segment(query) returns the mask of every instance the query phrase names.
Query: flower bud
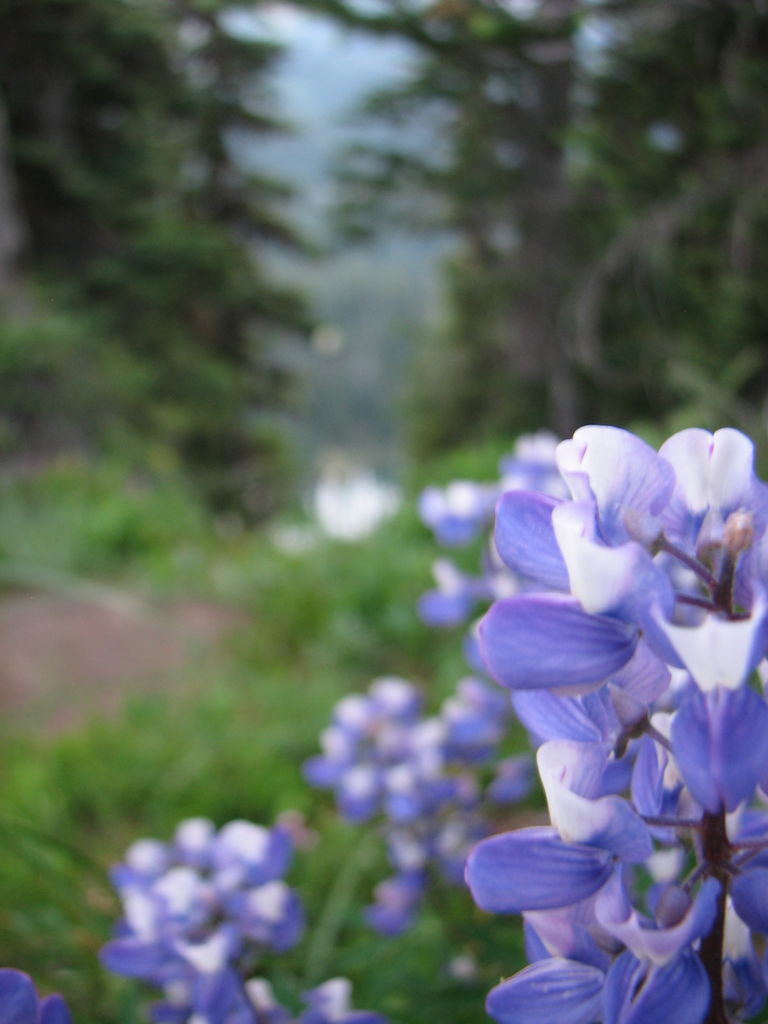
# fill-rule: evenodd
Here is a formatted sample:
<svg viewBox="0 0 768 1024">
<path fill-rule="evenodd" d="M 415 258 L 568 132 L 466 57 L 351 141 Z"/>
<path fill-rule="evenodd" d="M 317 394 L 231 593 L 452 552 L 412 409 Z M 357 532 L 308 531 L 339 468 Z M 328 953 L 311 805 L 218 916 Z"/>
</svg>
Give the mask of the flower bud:
<svg viewBox="0 0 768 1024">
<path fill-rule="evenodd" d="M 744 509 L 739 509 L 729 515 L 725 523 L 723 533 L 723 543 L 729 555 L 734 558 L 740 553 L 751 546 L 754 536 L 752 513 Z"/>
<path fill-rule="evenodd" d="M 680 887 L 676 885 L 669 885 L 662 891 L 655 908 L 655 914 L 656 920 L 660 927 L 666 928 L 674 927 L 684 918 L 691 906 L 690 896 Z"/>
<path fill-rule="evenodd" d="M 631 729 L 643 720 L 647 715 L 647 707 L 626 691 L 613 684 L 609 684 L 609 691 L 614 710 L 622 726 Z"/>
</svg>

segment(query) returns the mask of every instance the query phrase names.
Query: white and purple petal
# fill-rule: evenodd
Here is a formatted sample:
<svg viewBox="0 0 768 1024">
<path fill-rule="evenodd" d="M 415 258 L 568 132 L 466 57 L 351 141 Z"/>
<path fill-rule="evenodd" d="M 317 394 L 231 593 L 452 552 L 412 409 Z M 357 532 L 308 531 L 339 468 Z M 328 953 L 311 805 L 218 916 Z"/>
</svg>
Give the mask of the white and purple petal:
<svg viewBox="0 0 768 1024">
<path fill-rule="evenodd" d="M 657 603 L 668 612 L 672 609 L 672 594 L 668 578 L 642 545 L 634 540 L 609 546 L 600 539 L 593 506 L 588 503 L 573 502 L 560 504 L 552 513 L 552 525 L 567 569 L 570 592 L 578 599 L 585 611 L 595 614 L 611 613 L 621 617 L 638 618 L 642 609 Z"/>
<path fill-rule="evenodd" d="M 725 1000 L 743 1006 L 746 1017 L 751 1017 L 759 1013 L 765 1001 L 768 990 L 748 925 L 736 912 L 730 896 L 726 905 L 725 930 L 723 945 L 723 971 Z"/>
<path fill-rule="evenodd" d="M 572 441 L 562 442 L 557 451 L 558 465 L 571 490 L 574 500 L 583 502 L 593 496 L 597 506 L 603 540 L 611 544 L 621 543 L 632 537 L 647 543 L 653 540 L 658 531 L 657 518 L 668 501 L 674 486 L 674 473 L 670 465 L 652 448 L 635 435 L 618 428 L 606 426 L 585 426 L 575 432 Z"/>
<path fill-rule="evenodd" d="M 654 614 L 656 625 L 667 639 L 701 690 L 708 692 L 719 686 L 736 689 L 742 685 L 748 675 L 765 655 L 765 629 L 766 605 L 759 601 L 748 619 L 728 620 L 709 613 L 699 626 L 684 626 L 671 623 L 659 612 Z"/>
<path fill-rule="evenodd" d="M 611 946 L 611 939 L 598 924 L 594 910 L 596 894 L 581 901 L 567 907 L 538 911 L 527 911 L 523 917 L 527 928 L 540 944 L 545 956 L 558 956 L 588 964 L 607 971 L 611 959 L 605 949 Z M 528 960 L 543 958 L 539 956 Z"/>
<path fill-rule="evenodd" d="M 709 931 L 715 919 L 720 883 L 712 878 L 706 879 L 693 901 L 686 896 L 684 906 L 676 906 L 676 913 L 667 926 L 658 927 L 641 917 L 629 902 L 620 872 L 616 871 L 611 879 L 602 889 L 596 901 L 595 908 L 596 917 L 605 930 L 626 945 L 636 957 L 658 965 L 665 964 Z"/>
<path fill-rule="evenodd" d="M 720 429 L 713 435 L 704 430 L 692 428 L 669 437 L 658 453 L 673 466 L 676 481 L 675 490 L 665 517 L 665 526 L 685 537 L 687 521 L 700 522 L 706 512 L 712 509 L 724 516 L 749 502 L 753 486 L 754 445 L 747 436 L 732 428 Z"/>
<path fill-rule="evenodd" d="M 653 851 L 648 827 L 624 799 L 613 796 L 600 796 L 607 757 L 603 746 L 595 744 L 582 744 L 564 740 L 555 740 L 542 744 L 537 753 L 537 762 L 553 824 L 564 841 L 591 845 L 611 852 L 630 863 L 637 863 L 646 859 Z"/>
</svg>

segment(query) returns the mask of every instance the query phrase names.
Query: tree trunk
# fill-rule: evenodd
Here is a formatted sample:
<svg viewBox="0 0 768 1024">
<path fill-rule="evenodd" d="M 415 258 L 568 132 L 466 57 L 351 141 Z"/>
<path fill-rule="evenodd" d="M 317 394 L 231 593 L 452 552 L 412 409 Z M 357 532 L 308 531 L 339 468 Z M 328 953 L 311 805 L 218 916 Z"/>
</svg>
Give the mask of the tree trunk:
<svg viewBox="0 0 768 1024">
<path fill-rule="evenodd" d="M 10 154 L 10 141 L 8 123 L 5 107 L 0 96 L 0 316 L 16 315 L 26 307 L 22 286 L 19 261 L 26 238 L 25 222 L 19 204 L 14 172 Z"/>
</svg>

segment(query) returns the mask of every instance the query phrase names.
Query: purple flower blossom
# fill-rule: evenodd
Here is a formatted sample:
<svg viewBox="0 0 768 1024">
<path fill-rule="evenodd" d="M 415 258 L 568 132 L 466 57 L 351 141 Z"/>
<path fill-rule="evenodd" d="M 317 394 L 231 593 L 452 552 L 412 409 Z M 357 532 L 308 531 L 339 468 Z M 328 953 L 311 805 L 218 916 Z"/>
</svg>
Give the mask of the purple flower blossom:
<svg viewBox="0 0 768 1024">
<path fill-rule="evenodd" d="M 426 488 L 419 497 L 418 510 L 423 521 L 434 533 L 436 538 L 441 545 L 449 547 L 461 546 L 472 541 L 492 516 L 493 506 L 497 496 L 497 488 L 494 484 L 484 485 L 470 481 L 456 480 L 443 489 L 433 486 Z"/>
<path fill-rule="evenodd" d="M 58 994 L 39 999 L 32 980 L 24 973 L 15 969 L 5 968 L 0 970 L 0 1024 L 71 1024 L 71 1017 L 67 1006 Z"/>
<path fill-rule="evenodd" d="M 558 464 L 571 493 L 570 500 L 549 500 L 534 492 L 510 491 L 499 504 L 496 532 L 499 553 L 512 571 L 534 576 L 542 588 L 563 594 L 521 595 L 496 603 L 480 628 L 486 661 L 493 676 L 512 688 L 558 687 L 558 677 L 568 675 L 567 685 L 585 691 L 603 682 L 632 656 L 638 636 L 643 635 L 658 658 L 669 665 L 686 668 L 701 688 L 738 687 L 765 654 L 768 569 L 762 543 L 768 518 L 768 489 L 753 475 L 751 442 L 737 431 L 684 431 L 670 439 L 658 453 L 632 434 L 610 427 L 584 427 L 557 448 Z M 536 656 L 555 634 L 565 640 L 537 669 Z"/>
<path fill-rule="evenodd" d="M 530 588 L 530 574 L 519 568 L 514 573 L 496 547 L 505 540 L 497 533 L 496 544 L 489 535 L 495 503 L 506 491 L 523 488 L 533 489 L 548 503 L 565 496 L 566 491 L 555 461 L 557 441 L 551 434 L 543 433 L 520 438 L 513 454 L 502 459 L 500 467 L 501 479 L 489 485 L 466 481 L 455 481 L 443 489 L 428 487 L 418 500 L 421 519 L 432 529 L 438 544 L 447 547 L 462 546 L 485 534 L 484 547 L 479 575 L 462 571 L 452 559 L 441 557 L 433 563 L 433 573 L 436 586 L 421 596 L 418 605 L 419 615 L 429 626 L 450 627 L 467 621 L 478 604 L 485 604 Z M 567 578 L 561 562 L 561 573 L 565 585 Z"/>
<path fill-rule="evenodd" d="M 197 1012 L 216 1024 L 240 1024 L 253 1019 L 237 980 L 251 969 L 263 951 L 283 952 L 296 944 L 303 930 L 303 913 L 297 894 L 281 878 L 290 865 L 292 845 L 288 832 L 280 827 L 269 829 L 244 821 L 232 821 L 217 831 L 211 822 L 200 818 L 182 821 L 170 843 L 140 839 L 127 850 L 124 862 L 113 868 L 112 879 L 122 899 L 124 916 L 113 940 L 104 947 L 100 956 L 105 966 L 116 973 L 134 977 L 161 988 L 166 998 L 154 1008 L 154 1019 L 185 1021 Z"/>
<path fill-rule="evenodd" d="M 347 978 L 332 978 L 301 996 L 306 1008 L 295 1020 L 295 1024 L 386 1024 L 386 1019 L 380 1015 L 367 1011 L 354 1010 L 351 1006 L 351 984 Z M 293 1024 L 293 1015 L 276 1001 L 270 985 L 265 979 L 255 978 L 245 983 L 244 990 L 251 1005 L 256 1012 L 248 1020 L 253 1024 Z"/>
<path fill-rule="evenodd" d="M 768 654 L 768 536 L 768 488 L 754 476 L 752 442 L 738 431 L 682 431 L 655 451 L 635 436 L 611 427 L 585 427 L 557 448 L 557 461 L 571 498 L 547 498 L 533 491 L 509 491 L 498 504 L 497 550 L 512 571 L 534 578 L 540 589 L 499 600 L 480 623 L 481 650 L 490 673 L 513 692 L 515 708 L 538 747 L 537 764 L 547 798 L 552 828 L 531 828 L 482 840 L 467 860 L 467 878 L 478 904 L 491 912 L 524 914 L 531 965 L 489 995 L 489 1013 L 504 1024 L 531 1020 L 613 1024 L 722 1024 L 758 1013 L 766 998 L 766 978 L 753 937 L 768 933 L 768 713 L 764 683 L 753 671 Z"/>
<path fill-rule="evenodd" d="M 493 758 L 505 733 L 511 709 L 504 694 L 474 677 L 463 679 L 435 716 L 423 717 L 417 690 L 401 679 L 375 680 L 367 694 L 347 696 L 335 708 L 330 726 L 320 735 L 324 753 L 307 761 L 304 767 L 305 775 L 312 784 L 333 789 L 340 812 L 350 821 L 377 820 L 383 828 L 389 860 L 397 874 L 377 886 L 374 903 L 364 911 L 367 922 L 384 934 L 394 935 L 409 927 L 418 910 L 433 867 L 449 882 L 461 883 L 467 851 L 491 829 L 484 807 L 486 797 L 477 770 Z M 488 800 L 516 800 L 527 794 L 529 785 L 528 759 L 516 759 L 507 765 L 506 786 L 498 779 L 491 783 Z"/>
</svg>

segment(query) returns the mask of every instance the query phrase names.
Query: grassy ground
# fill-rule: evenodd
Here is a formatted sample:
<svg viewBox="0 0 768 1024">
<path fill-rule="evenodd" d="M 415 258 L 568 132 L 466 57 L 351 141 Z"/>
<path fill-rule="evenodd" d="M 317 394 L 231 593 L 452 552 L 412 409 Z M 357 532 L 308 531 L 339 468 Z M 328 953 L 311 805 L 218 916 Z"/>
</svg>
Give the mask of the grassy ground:
<svg viewBox="0 0 768 1024">
<path fill-rule="evenodd" d="M 434 707 L 463 673 L 459 634 L 434 633 L 417 621 L 414 600 L 427 585 L 435 546 L 408 507 L 367 542 L 351 545 L 326 542 L 299 556 L 279 552 L 266 533 L 255 535 L 211 528 L 176 488 L 129 489 L 108 471 L 94 482 L 81 466 L 61 466 L 58 478 L 4 490 L 0 516 L 6 546 L 3 572 L 7 583 L 66 586 L 86 579 L 153 596 L 192 596 L 231 603 L 245 616 L 216 652 L 191 666 L 184 687 L 128 700 L 119 716 L 88 722 L 53 739 L 5 726 L 0 749 L 0 963 L 29 970 L 43 991 L 59 990 L 69 999 L 78 1024 L 132 1024 L 141 1020 L 146 993 L 131 983 L 105 975 L 96 957 L 118 913 L 106 876 L 107 867 L 137 836 L 169 837 L 179 818 L 205 814 L 219 823 L 238 816 L 269 824 L 282 809 L 302 809 L 320 838 L 315 848 L 300 853 L 288 880 L 300 887 L 307 907 L 308 933 L 298 949 L 267 967 L 288 1003 L 306 986 L 342 972 L 355 980 L 356 1004 L 384 1012 L 403 1024 L 424 1020 L 425 1010 L 455 1024 L 482 1019 L 482 998 L 490 985 L 520 964 L 518 925 L 478 913 L 465 892 L 436 887 L 433 904 L 410 935 L 396 941 L 377 938 L 361 924 L 359 910 L 386 869 L 377 835 L 339 823 L 328 796 L 311 792 L 301 780 L 300 763 L 313 752 L 333 703 L 344 693 L 365 688 L 376 674 L 401 674 L 421 685 Z M 424 473 L 418 484 L 459 474 L 493 478 L 495 451 L 462 455 Z M 450 958 L 461 952 L 473 954 L 482 966 L 477 979 L 458 982 L 447 969 Z M 79 681 L 61 679 L 75 692 Z"/>
</svg>

